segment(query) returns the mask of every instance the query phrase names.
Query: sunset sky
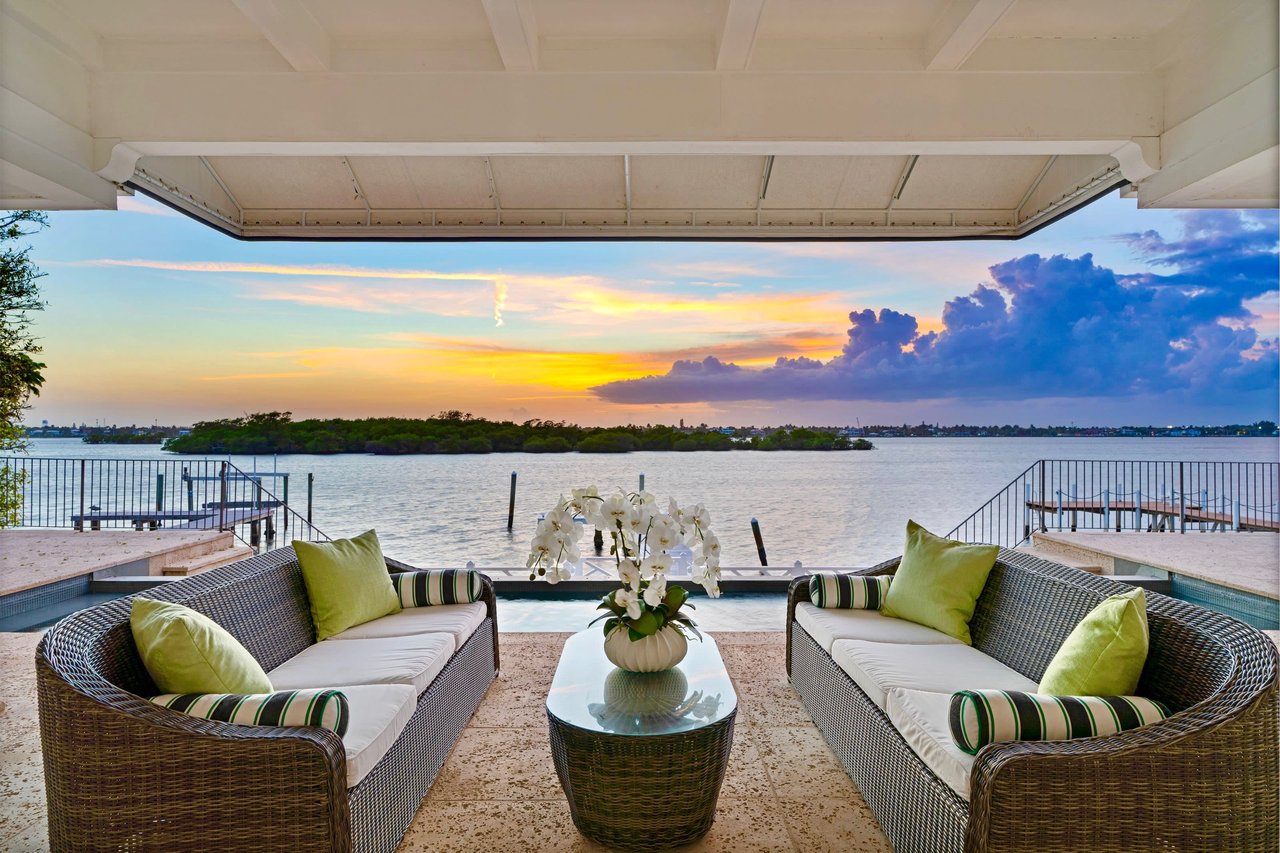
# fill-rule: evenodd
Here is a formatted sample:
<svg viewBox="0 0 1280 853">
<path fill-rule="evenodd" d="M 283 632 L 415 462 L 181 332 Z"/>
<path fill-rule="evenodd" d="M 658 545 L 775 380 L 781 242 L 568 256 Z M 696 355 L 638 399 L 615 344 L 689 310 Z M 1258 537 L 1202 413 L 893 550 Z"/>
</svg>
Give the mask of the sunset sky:
<svg viewBox="0 0 1280 853">
<path fill-rule="evenodd" d="M 295 416 L 427 416 L 448 408 L 517 421 L 534 417 L 585 423 L 840 424 L 860 422 L 1172 423 L 1246 421 L 1275 417 L 1278 401 L 1277 217 L 1275 211 L 1144 211 L 1113 194 L 1024 240 L 921 243 L 240 243 L 141 197 L 122 200 L 120 212 L 54 212 L 49 229 L 31 238 L 49 308 L 35 319 L 49 368 L 28 422 L 179 423 L 265 410 L 291 410 Z"/>
</svg>

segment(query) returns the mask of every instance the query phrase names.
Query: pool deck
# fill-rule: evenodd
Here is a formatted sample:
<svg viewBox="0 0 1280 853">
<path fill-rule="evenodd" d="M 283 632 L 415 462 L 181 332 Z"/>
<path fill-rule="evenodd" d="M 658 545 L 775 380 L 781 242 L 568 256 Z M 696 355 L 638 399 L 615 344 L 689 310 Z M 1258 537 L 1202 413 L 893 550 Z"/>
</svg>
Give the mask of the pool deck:
<svg viewBox="0 0 1280 853">
<path fill-rule="evenodd" d="M 1118 533 L 1049 532 L 1032 534 L 1036 547 L 1048 551 L 1059 550 L 1070 556 L 1083 558 L 1096 556 L 1103 564 L 1104 574 L 1131 574 L 1133 566 L 1144 566 L 1280 601 L 1280 535 L 1261 532 Z"/>
<path fill-rule="evenodd" d="M 213 530 L 172 530 L 140 531 L 117 529 L 83 532 L 66 530 L 14 529 L 0 531 L 0 597 L 75 577 L 118 569 L 124 574 L 139 575 L 161 574 L 163 566 L 179 558 L 208 553 L 228 547 L 235 541 L 232 533 Z"/>
</svg>

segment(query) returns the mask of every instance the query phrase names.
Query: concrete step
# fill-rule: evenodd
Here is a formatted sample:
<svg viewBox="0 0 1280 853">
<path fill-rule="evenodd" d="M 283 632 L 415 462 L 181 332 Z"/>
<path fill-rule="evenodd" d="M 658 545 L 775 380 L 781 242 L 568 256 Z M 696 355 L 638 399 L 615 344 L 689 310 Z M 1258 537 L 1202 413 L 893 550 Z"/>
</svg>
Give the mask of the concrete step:
<svg viewBox="0 0 1280 853">
<path fill-rule="evenodd" d="M 1104 573 L 1103 567 L 1100 563 L 1078 555 L 1065 553 L 1031 545 L 1024 545 L 1016 548 L 1015 550 L 1035 556 L 1045 560 L 1076 568 L 1094 574 L 1100 575 Z"/>
<path fill-rule="evenodd" d="M 149 573 L 153 575 L 164 574 L 164 569 L 170 566 L 188 563 L 208 555 L 236 547 L 237 543 L 234 534 L 230 531 L 215 533 L 200 541 L 169 550 L 150 558 Z"/>
<path fill-rule="evenodd" d="M 191 557 L 179 562 L 175 562 L 165 566 L 162 573 L 166 576 L 188 576 L 250 557 L 255 554 L 255 550 L 247 546 L 236 546 L 229 548 Z"/>
</svg>

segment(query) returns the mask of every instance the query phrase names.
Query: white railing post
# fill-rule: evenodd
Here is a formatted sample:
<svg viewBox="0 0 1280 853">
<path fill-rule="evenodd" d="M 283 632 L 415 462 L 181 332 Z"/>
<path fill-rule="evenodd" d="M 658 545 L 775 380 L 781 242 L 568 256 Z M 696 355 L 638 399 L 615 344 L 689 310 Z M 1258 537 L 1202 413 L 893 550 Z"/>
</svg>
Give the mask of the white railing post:
<svg viewBox="0 0 1280 853">
<path fill-rule="evenodd" d="M 1030 533 L 1031 516 L 1030 504 L 1032 499 L 1032 485 L 1029 481 L 1024 483 L 1024 493 L 1023 516 L 1024 523 L 1023 527 L 1024 533 L 1024 538 L 1029 537 Z"/>
<path fill-rule="evenodd" d="M 1135 531 L 1141 531 L 1142 511 L 1142 493 L 1140 489 L 1134 491 L 1134 511 L 1135 515 L 1134 522 L 1134 527 Z"/>
<path fill-rule="evenodd" d="M 1210 510 L 1207 489 L 1202 489 L 1200 493 L 1200 508 L 1201 520 L 1199 523 L 1199 530 L 1204 533 L 1206 526 L 1205 516 Z"/>
<path fill-rule="evenodd" d="M 1241 528 L 1241 503 L 1239 498 L 1235 498 L 1232 503 L 1232 528 L 1234 532 L 1239 532 Z"/>
</svg>

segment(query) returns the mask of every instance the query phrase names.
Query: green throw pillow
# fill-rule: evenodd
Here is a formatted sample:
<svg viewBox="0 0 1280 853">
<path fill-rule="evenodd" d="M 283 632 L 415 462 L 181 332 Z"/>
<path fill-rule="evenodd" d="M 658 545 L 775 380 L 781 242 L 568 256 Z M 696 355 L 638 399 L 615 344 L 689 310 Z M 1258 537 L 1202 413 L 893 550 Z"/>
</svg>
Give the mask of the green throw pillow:
<svg viewBox="0 0 1280 853">
<path fill-rule="evenodd" d="M 323 640 L 355 626 L 398 611 L 401 607 L 375 532 L 370 530 L 357 537 L 322 543 L 293 542 L 306 586 L 318 640 Z"/>
<path fill-rule="evenodd" d="M 1039 693 L 1061 696 L 1127 696 L 1135 693 L 1148 654 L 1149 640 L 1145 595 L 1140 587 L 1128 592 L 1108 597 L 1086 615 L 1068 636 L 1047 667 L 1039 687 Z"/>
<path fill-rule="evenodd" d="M 208 617 L 182 605 L 138 597 L 132 602 L 130 624 L 135 641 L 144 664 L 158 688 L 165 693 L 221 693 L 254 694 L 269 693 L 273 690 L 268 677 L 256 660 L 234 637 Z"/>
<path fill-rule="evenodd" d="M 905 547 L 900 563 L 886 594 L 882 612 L 886 615 L 928 626 L 968 644 L 972 644 L 968 625 L 998 553 L 998 546 L 965 544 L 935 536 L 913 521 L 908 521 Z"/>
</svg>

